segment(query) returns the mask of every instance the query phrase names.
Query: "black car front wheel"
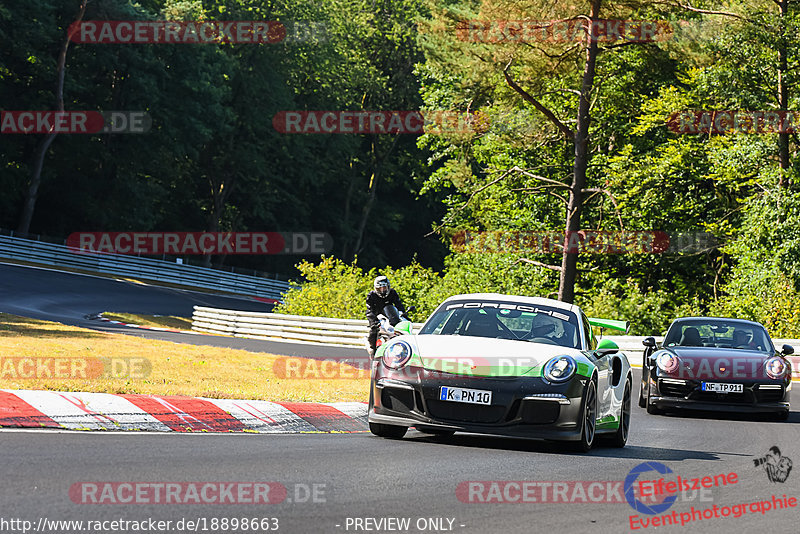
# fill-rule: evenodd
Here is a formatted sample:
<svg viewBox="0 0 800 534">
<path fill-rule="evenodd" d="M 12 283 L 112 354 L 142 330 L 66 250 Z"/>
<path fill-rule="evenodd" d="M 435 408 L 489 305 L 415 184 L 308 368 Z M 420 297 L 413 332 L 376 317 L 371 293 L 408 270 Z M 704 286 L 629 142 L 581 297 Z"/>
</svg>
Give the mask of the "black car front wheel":
<svg viewBox="0 0 800 534">
<path fill-rule="evenodd" d="M 596 385 L 594 380 L 590 380 L 587 385 L 583 397 L 583 404 L 581 412 L 581 433 L 579 441 L 575 444 L 576 450 L 583 452 L 589 452 L 594 444 L 596 427 L 597 407 L 597 402 Z"/>
<path fill-rule="evenodd" d="M 398 439 L 402 438 L 407 433 L 407 427 L 377 423 L 370 422 L 369 425 L 370 432 L 379 437 Z"/>
<path fill-rule="evenodd" d="M 647 402 L 647 401 L 644 390 L 645 386 L 642 384 L 639 389 L 638 402 L 638 406 L 641 408 L 646 408 Z"/>
<path fill-rule="evenodd" d="M 650 399 L 651 394 L 651 390 L 648 384 L 647 389 L 648 392 L 646 402 L 646 410 L 648 414 L 655 415 L 661 415 L 664 413 L 662 409 L 657 408 L 655 404 Z"/>
<path fill-rule="evenodd" d="M 630 380 L 627 380 L 625 386 L 622 402 L 622 406 L 619 425 L 617 430 L 611 437 L 608 442 L 611 446 L 621 448 L 625 446 L 627 441 L 630 427 L 631 409 L 632 402 L 631 399 L 631 384 Z"/>
</svg>

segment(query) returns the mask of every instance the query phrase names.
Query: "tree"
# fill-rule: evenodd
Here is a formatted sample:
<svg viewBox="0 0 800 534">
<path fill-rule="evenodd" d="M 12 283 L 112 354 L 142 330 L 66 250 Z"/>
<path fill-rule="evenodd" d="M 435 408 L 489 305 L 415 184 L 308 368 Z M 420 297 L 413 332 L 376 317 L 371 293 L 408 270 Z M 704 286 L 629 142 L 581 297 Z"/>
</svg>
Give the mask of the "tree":
<svg viewBox="0 0 800 534">
<path fill-rule="evenodd" d="M 18 233 L 25 234 L 29 232 L 31 222 L 41 181 L 42 170 L 47 152 L 58 134 L 55 130 L 45 135 L 35 150 L 30 181 L 25 196 L 24 205 L 17 229 Z M 55 92 L 56 110 L 64 113 L 64 82 L 66 74 L 66 61 L 72 35 L 69 29 L 60 50 L 56 67 L 57 81 Z M 77 15 L 74 20 L 74 24 L 79 24 L 83 19 L 87 6 L 88 0 L 81 0 Z"/>
</svg>

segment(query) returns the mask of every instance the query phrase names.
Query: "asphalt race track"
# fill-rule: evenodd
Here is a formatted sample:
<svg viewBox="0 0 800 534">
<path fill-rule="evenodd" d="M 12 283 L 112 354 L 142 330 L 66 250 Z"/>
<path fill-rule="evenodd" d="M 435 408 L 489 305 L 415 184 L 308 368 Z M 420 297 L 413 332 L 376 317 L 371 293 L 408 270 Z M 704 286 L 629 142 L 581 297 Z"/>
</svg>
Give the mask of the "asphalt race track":
<svg viewBox="0 0 800 534">
<path fill-rule="evenodd" d="M 13 531 L 3 520 L 30 521 L 33 530 L 40 520 L 125 521 L 173 521 L 165 532 L 245 532 L 219 523 L 224 518 L 278 518 L 278 532 L 296 533 L 381 532 L 544 533 L 577 532 L 739 532 L 762 529 L 772 532 L 799 532 L 797 507 L 774 510 L 781 498 L 800 499 L 800 471 L 787 469 L 789 461 L 800 462 L 800 419 L 796 406 L 787 423 L 752 417 L 717 416 L 713 414 L 652 416 L 637 407 L 634 400 L 630 439 L 625 449 L 597 448 L 588 454 L 567 453 L 560 444 L 459 434 L 449 438 L 433 438 L 411 430 L 403 440 L 386 440 L 367 433 L 278 435 L 84 432 L 7 429 L 0 431 L 0 477 L 0 530 Z M 9 266 L 0 266 L 0 311 L 101 329 L 168 339 L 163 334 L 115 328 L 83 319 L 84 315 L 106 310 L 177 315 L 195 302 L 213 306 L 241 304 L 242 309 L 259 309 L 256 302 Z M 84 481 L 105 488 L 104 482 L 174 483 L 238 482 L 276 483 L 287 491 L 274 504 L 198 504 L 186 497 L 181 503 L 91 504 Z M 723 475 L 731 482 L 723 486 L 683 492 L 672 504 L 652 505 L 655 516 L 636 510 L 626 501 L 624 480 L 637 468 L 642 471 L 637 480 L 688 480 Z M 781 448 L 781 468 L 771 482 L 763 465 L 754 464 L 774 446 Z M 669 516 L 679 525 L 643 528 L 642 521 Z M 136 532 L 110 523 L 83 531 Z M 204 336 L 179 336 L 181 342 L 205 342 Z M 553 485 L 562 481 L 585 481 L 582 485 Z M 50 526 L 49 533 L 78 531 Z M 320 356 L 328 355 L 328 347 L 315 347 Z M 390 517 L 410 521 L 406 529 Z M 215 342 L 246 341 L 215 338 Z M 544 492 L 552 502 L 540 502 Z M 185 521 L 199 522 L 192 529 Z M 182 530 L 175 526 L 183 518 Z"/>
<path fill-rule="evenodd" d="M 1 431 L 3 515 L 30 520 L 35 524 L 42 516 L 51 519 L 123 519 L 139 521 L 150 518 L 168 520 L 234 517 L 279 517 L 281 533 L 389 532 L 393 530 L 346 530 L 347 518 L 412 518 L 412 527 L 419 518 L 448 518 L 454 520 L 452 531 L 465 533 L 600 532 L 630 532 L 629 516 L 636 514 L 630 505 L 623 503 L 477 503 L 461 502 L 455 493 L 460 483 L 471 481 L 616 481 L 618 489 L 631 469 L 646 461 L 660 462 L 674 471 L 666 480 L 737 473 L 737 484 L 680 497 L 667 512 L 688 513 L 693 509 L 732 506 L 784 495 L 798 496 L 800 474 L 792 471 L 785 483 L 770 483 L 763 469 L 754 467 L 753 457 L 762 455 L 777 443 L 784 456 L 797 460 L 797 413 L 789 423 L 648 416 L 638 409 L 634 412 L 630 441 L 625 449 L 596 449 L 588 455 L 564 454 L 559 446 L 539 442 L 465 435 L 439 440 L 411 431 L 402 441 L 386 440 L 367 434 L 272 435 L 268 436 L 92 433 L 40 431 Z M 163 504 L 76 504 L 69 497 L 70 486 L 83 481 L 197 482 L 218 481 L 279 482 L 288 489 L 287 500 L 277 504 Z M 683 526 L 659 528 L 658 532 L 740 532 L 768 527 L 770 532 L 797 532 L 797 511 L 790 509 L 704 520 Z M 316 502 L 307 495 L 314 484 L 319 484 Z M 445 532 L 449 530 L 419 530 L 414 527 L 403 532 Z M 652 470 L 646 480 L 660 478 Z M 509 492 L 510 498 L 519 498 L 519 492 Z"/>
<path fill-rule="evenodd" d="M 247 298 L 203 293 L 143 284 L 127 280 L 97 277 L 0 263 L 0 312 L 62 323 L 102 331 L 176 342 L 225 347 L 303 357 L 315 357 L 319 355 L 319 347 L 312 345 L 152 331 L 135 329 L 90 319 L 86 316 L 109 311 L 155 315 L 191 316 L 194 305 L 245 311 L 270 312 L 272 305 Z M 365 355 L 365 351 L 348 348 L 327 347 L 325 356 L 340 358 L 344 361 Z"/>
</svg>

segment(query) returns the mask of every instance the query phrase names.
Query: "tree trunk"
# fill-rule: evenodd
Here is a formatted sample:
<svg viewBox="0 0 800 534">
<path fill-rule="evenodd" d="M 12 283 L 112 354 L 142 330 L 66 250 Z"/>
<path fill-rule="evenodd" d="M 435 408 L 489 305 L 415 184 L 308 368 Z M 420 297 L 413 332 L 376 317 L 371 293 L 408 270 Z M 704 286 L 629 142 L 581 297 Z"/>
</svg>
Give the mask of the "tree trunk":
<svg viewBox="0 0 800 534">
<path fill-rule="evenodd" d="M 369 192 L 369 197 L 362 211 L 362 215 L 353 254 L 357 255 L 361 250 L 365 232 L 370 213 L 375 201 L 377 189 L 377 185 L 382 168 L 383 162 L 390 156 L 397 144 L 400 135 L 395 135 L 391 145 L 386 154 L 379 158 L 377 154 L 378 148 L 378 140 L 374 139 L 372 147 L 373 159 L 373 172 L 370 179 Z"/>
<path fill-rule="evenodd" d="M 58 134 L 53 131 L 47 135 L 37 147 L 33 160 L 33 165 L 31 177 L 25 196 L 22 212 L 18 223 L 17 232 L 21 234 L 28 234 L 32 220 L 41 180 L 41 175 L 46 154 Z M 58 112 L 64 112 L 63 86 L 64 86 L 66 58 L 73 30 L 83 19 L 87 6 L 88 0 L 82 0 L 78 14 L 75 19 L 74 24 L 70 26 L 60 52 L 57 64 L 57 71 L 58 79 L 56 89 L 56 104 Z"/>
<path fill-rule="evenodd" d="M 345 232 L 349 228 L 350 222 L 352 197 L 355 191 L 356 177 L 351 173 L 350 180 L 345 199 L 342 219 L 340 228 Z M 342 241 L 341 257 L 346 261 L 349 256 L 349 248 L 351 241 L 350 235 L 345 235 Z M 353 165 L 351 161 L 351 172 Z"/>
<path fill-rule="evenodd" d="M 780 0 L 778 3 L 780 10 L 781 21 L 782 23 L 781 34 L 778 46 L 779 59 L 778 76 L 778 87 L 779 111 L 786 112 L 788 108 L 788 85 L 786 79 L 789 70 L 788 67 L 786 35 L 786 25 L 788 17 L 788 0 Z M 790 134 L 785 132 L 778 133 L 779 157 L 779 164 L 780 168 L 779 183 L 780 188 L 790 186 L 786 179 L 791 167 L 789 147 Z"/>
<path fill-rule="evenodd" d="M 570 236 L 580 230 L 583 199 L 583 190 L 586 185 L 587 172 L 589 160 L 589 134 L 591 93 L 593 86 L 598 48 L 597 40 L 593 34 L 593 21 L 598 19 L 602 0 L 592 0 L 591 21 L 588 21 L 587 35 L 586 58 L 581 88 L 574 146 L 575 154 L 573 170 L 573 178 L 570 188 L 566 219 L 565 249 L 562 258 L 562 267 L 560 275 L 558 299 L 564 302 L 572 303 L 574 299 L 577 273 L 578 251 L 569 247 Z"/>
</svg>

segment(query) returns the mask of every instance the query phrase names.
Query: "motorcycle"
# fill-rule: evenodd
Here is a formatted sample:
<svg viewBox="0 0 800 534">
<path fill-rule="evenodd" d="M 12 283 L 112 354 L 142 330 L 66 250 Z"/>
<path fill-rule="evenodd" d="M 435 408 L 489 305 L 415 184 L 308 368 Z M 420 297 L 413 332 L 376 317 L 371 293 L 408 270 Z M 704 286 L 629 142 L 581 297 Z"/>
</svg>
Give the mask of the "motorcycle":
<svg viewBox="0 0 800 534">
<path fill-rule="evenodd" d="M 389 340 L 395 337 L 412 333 L 411 321 L 393 305 L 384 306 L 383 313 L 376 316 L 380 323 L 378 338 L 376 344 L 376 349 Z M 370 349 L 368 338 L 365 338 L 365 346 L 368 353 Z M 411 313 L 416 309 L 415 306 L 410 306 L 405 313 Z"/>
</svg>

